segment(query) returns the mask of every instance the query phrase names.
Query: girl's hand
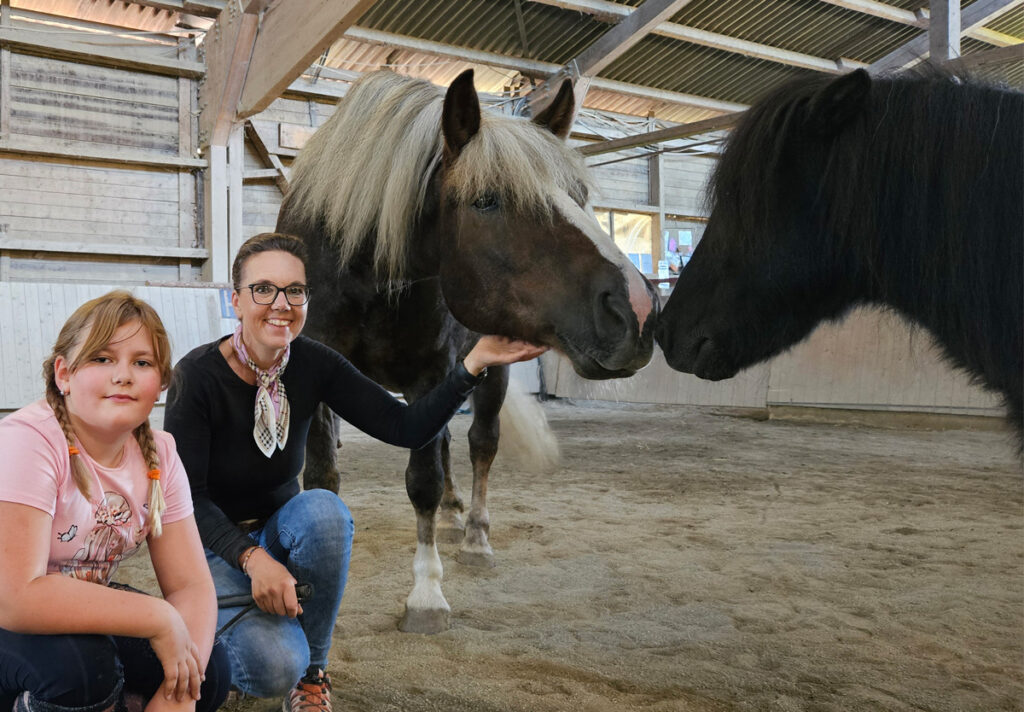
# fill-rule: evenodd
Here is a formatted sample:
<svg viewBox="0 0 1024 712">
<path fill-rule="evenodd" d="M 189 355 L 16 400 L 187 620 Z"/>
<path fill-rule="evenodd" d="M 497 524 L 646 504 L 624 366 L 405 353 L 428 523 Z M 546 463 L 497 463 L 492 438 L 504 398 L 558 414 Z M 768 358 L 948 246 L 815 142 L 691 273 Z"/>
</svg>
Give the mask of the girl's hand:
<svg viewBox="0 0 1024 712">
<path fill-rule="evenodd" d="M 184 621 L 176 610 L 169 603 L 166 623 L 158 634 L 149 639 L 152 648 L 163 666 L 164 676 L 164 683 L 155 696 L 159 697 L 161 692 L 166 700 L 180 703 L 186 700 L 186 696 L 192 700 L 197 700 L 203 675 L 201 660 L 198 648 L 192 640 Z"/>
<path fill-rule="evenodd" d="M 296 580 L 287 569 L 262 548 L 253 553 L 245 567 L 252 581 L 252 594 L 258 608 L 268 613 L 281 616 L 295 617 L 302 613 L 302 608 L 298 601 L 295 590 Z"/>
<path fill-rule="evenodd" d="M 525 341 L 515 340 L 500 336 L 489 335 L 481 337 L 473 348 L 463 361 L 464 366 L 470 374 L 475 376 L 488 366 L 509 364 L 522 361 L 526 361 L 537 357 L 549 349 L 548 347 L 535 345 Z"/>
</svg>

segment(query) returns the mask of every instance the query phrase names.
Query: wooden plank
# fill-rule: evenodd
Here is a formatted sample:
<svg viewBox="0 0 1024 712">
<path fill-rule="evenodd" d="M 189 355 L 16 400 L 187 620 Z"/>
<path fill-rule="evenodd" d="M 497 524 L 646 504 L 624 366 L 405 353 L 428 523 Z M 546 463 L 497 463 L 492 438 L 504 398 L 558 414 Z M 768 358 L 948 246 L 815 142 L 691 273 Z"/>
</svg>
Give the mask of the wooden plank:
<svg viewBox="0 0 1024 712">
<path fill-rule="evenodd" d="M 51 241 L 47 242 L 36 239 L 17 239 L 0 237 L 0 251 L 9 252 L 52 253 L 142 257 L 155 259 L 166 258 L 183 258 L 199 260 L 208 258 L 208 251 L 201 248 L 186 248 L 171 246 L 116 244 L 103 244 L 90 241 L 69 241 L 65 242 Z"/>
<path fill-rule="evenodd" d="M 953 71 L 970 71 L 985 67 L 996 66 L 1016 62 L 1024 62 L 1024 42 L 1018 44 L 970 54 L 951 61 L 946 65 Z"/>
<path fill-rule="evenodd" d="M 870 65 L 869 70 L 874 73 L 887 72 L 903 68 L 923 58 L 930 48 L 928 35 L 924 34 L 904 44 Z M 1024 4 L 1024 0 L 978 0 L 961 11 L 961 31 L 965 32 L 978 27 Z"/>
<path fill-rule="evenodd" d="M 281 148 L 292 149 L 297 151 L 302 149 L 314 133 L 317 128 L 291 124 L 281 123 L 279 126 L 279 138 L 278 143 Z"/>
<path fill-rule="evenodd" d="M 245 135 L 249 142 L 249 144 L 256 152 L 264 163 L 274 169 L 276 173 L 274 180 L 283 195 L 288 191 L 288 178 L 281 160 L 275 155 L 269 152 L 260 135 L 253 125 L 251 121 L 246 121 L 244 125 L 245 129 Z"/>
<path fill-rule="evenodd" d="M 175 108 L 178 104 L 177 87 L 179 78 L 109 67 L 85 65 L 64 60 L 15 53 L 12 68 L 12 84 L 20 87 L 50 92 L 57 95 L 72 94 L 106 101 L 121 107 L 134 104 Z"/>
<path fill-rule="evenodd" d="M 244 168 L 244 132 L 242 126 L 237 126 L 231 131 L 228 147 L 227 183 L 228 211 L 228 233 L 227 237 L 228 263 L 230 265 L 245 239 L 243 235 L 243 198 L 244 190 L 242 180 L 242 176 Z"/>
<path fill-rule="evenodd" d="M 114 202 L 102 203 L 103 207 L 94 204 L 86 209 L 77 211 L 72 215 L 68 205 L 56 201 L 49 203 L 20 203 L 5 194 L 0 200 L 5 217 L 14 222 L 14 218 L 25 218 L 39 220 L 44 224 L 48 221 L 56 226 L 58 221 L 70 224 L 94 224 L 121 225 L 127 228 L 149 232 L 154 235 L 162 228 L 178 228 L 178 214 L 141 211 L 127 212 L 120 210 Z M 107 230 L 104 225 L 100 230 Z"/>
<path fill-rule="evenodd" d="M 204 74 L 205 68 L 202 63 L 185 60 L 164 58 L 150 51 L 131 48 L 108 47 L 99 49 L 93 44 L 66 39 L 65 31 L 31 31 L 10 27 L 0 27 L 0 45 L 24 53 L 71 60 L 88 64 L 135 69 L 153 73 L 198 78 Z"/>
<path fill-rule="evenodd" d="M 700 121 L 688 123 L 651 132 L 611 140 L 592 143 L 577 148 L 584 156 L 593 156 L 639 146 L 650 145 L 732 127 L 736 124 L 743 112 L 734 112 L 725 114 Z"/>
<path fill-rule="evenodd" d="M 640 7 L 633 11 L 576 58 L 567 63 L 581 76 L 595 76 L 638 42 L 657 26 L 689 4 L 690 0 L 646 0 Z"/>
<path fill-rule="evenodd" d="M 187 158 L 112 147 L 106 149 L 77 145 L 73 142 L 11 138 L 0 141 L 0 154 L 8 154 L 51 157 L 66 159 L 75 159 L 101 163 L 108 163 L 141 166 L 150 166 L 171 169 L 190 169 L 206 168 L 208 164 L 205 159 Z"/>
<path fill-rule="evenodd" d="M 238 119 L 247 118 L 263 110 L 312 64 L 314 60 L 339 38 L 374 4 L 374 0 L 308 0 L 300 4 L 275 3 L 268 8 L 263 16 L 253 49 L 249 69 L 239 104 Z"/>
<path fill-rule="evenodd" d="M 227 194 L 228 179 L 227 174 L 227 147 L 223 145 L 211 145 L 207 151 L 210 163 L 204 183 L 204 241 L 211 257 L 204 268 L 203 280 L 214 282 L 230 282 L 230 263 L 228 259 L 228 217 Z"/>
<path fill-rule="evenodd" d="M 929 48 L 929 55 L 933 61 L 943 62 L 958 58 L 961 52 L 960 31 L 960 0 L 930 0 L 930 10 L 931 18 L 928 26 Z"/>
<path fill-rule="evenodd" d="M 11 70 L 12 54 L 8 48 L 0 48 L 0 141 L 4 141 L 8 139 L 10 133 L 11 113 L 11 101 L 10 96 Z"/>
<path fill-rule="evenodd" d="M 199 16 L 216 18 L 225 6 L 227 0 L 129 0 L 133 4 L 167 10 L 173 12 L 185 13 Z"/>
<path fill-rule="evenodd" d="M 11 263 L 12 283 L 39 282 L 72 282 L 84 288 L 97 284 L 125 286 L 144 283 L 148 281 L 167 282 L 175 281 L 178 273 L 177 260 L 164 258 L 143 260 L 145 258 L 130 256 L 104 256 L 67 254 L 58 256 L 48 253 L 13 253 Z M 82 302 L 90 297 L 83 297 Z"/>
<path fill-rule="evenodd" d="M 199 95 L 199 141 L 201 146 L 226 146 L 230 132 L 237 119 L 239 101 L 250 65 L 254 45 L 261 22 L 260 12 L 266 7 L 267 0 L 249 0 L 243 10 L 241 3 L 232 2 L 228 4 L 206 36 L 204 43 L 207 73 L 200 84 Z"/>
</svg>

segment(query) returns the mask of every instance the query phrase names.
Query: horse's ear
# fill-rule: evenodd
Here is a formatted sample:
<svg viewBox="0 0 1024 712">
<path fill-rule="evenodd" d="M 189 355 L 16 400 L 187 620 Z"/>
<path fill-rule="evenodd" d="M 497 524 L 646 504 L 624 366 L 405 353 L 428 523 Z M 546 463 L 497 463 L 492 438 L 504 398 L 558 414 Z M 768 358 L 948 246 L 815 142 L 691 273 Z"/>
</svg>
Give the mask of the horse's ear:
<svg viewBox="0 0 1024 712">
<path fill-rule="evenodd" d="M 533 118 L 534 123 L 546 128 L 560 138 L 565 139 L 568 135 L 573 124 L 575 108 L 575 99 L 571 80 L 566 78 L 562 83 L 557 94 L 550 104 Z"/>
<path fill-rule="evenodd" d="M 864 69 L 858 69 L 832 81 L 812 97 L 809 102 L 807 120 L 809 128 L 817 133 L 825 135 L 836 133 L 843 128 L 862 110 L 871 85 L 870 75 Z"/>
<path fill-rule="evenodd" d="M 473 82 L 473 69 L 468 69 L 460 74 L 449 86 L 444 100 L 442 114 L 442 131 L 447 151 L 451 157 L 457 156 L 473 136 L 479 131 L 481 118 L 479 102 Z"/>
</svg>

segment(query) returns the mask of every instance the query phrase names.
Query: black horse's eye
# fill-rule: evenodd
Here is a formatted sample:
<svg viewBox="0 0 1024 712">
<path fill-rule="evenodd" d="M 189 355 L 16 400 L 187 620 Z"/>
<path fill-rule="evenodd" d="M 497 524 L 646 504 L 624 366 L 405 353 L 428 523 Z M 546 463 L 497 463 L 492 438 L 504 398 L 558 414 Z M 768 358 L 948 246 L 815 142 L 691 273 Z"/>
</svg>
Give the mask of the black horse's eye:
<svg viewBox="0 0 1024 712">
<path fill-rule="evenodd" d="M 496 209 L 499 205 L 497 197 L 493 194 L 489 193 L 485 193 L 476 199 L 472 204 L 475 209 L 482 211 L 490 211 Z"/>
</svg>

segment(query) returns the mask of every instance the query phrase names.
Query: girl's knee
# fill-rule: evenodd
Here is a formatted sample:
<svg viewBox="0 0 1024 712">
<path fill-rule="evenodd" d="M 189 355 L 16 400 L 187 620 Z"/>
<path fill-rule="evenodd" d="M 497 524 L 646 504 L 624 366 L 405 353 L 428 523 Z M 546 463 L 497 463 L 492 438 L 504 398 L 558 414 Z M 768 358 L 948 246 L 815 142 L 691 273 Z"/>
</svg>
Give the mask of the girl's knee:
<svg viewBox="0 0 1024 712">
<path fill-rule="evenodd" d="M 89 708 L 102 704 L 121 689 L 123 675 L 115 644 L 110 637 L 99 635 L 59 635 L 39 637 L 48 640 L 43 644 L 46 650 L 38 649 L 40 664 L 36 665 L 31 678 L 34 682 L 33 689 L 28 690 L 33 699 L 64 708 Z"/>
</svg>

